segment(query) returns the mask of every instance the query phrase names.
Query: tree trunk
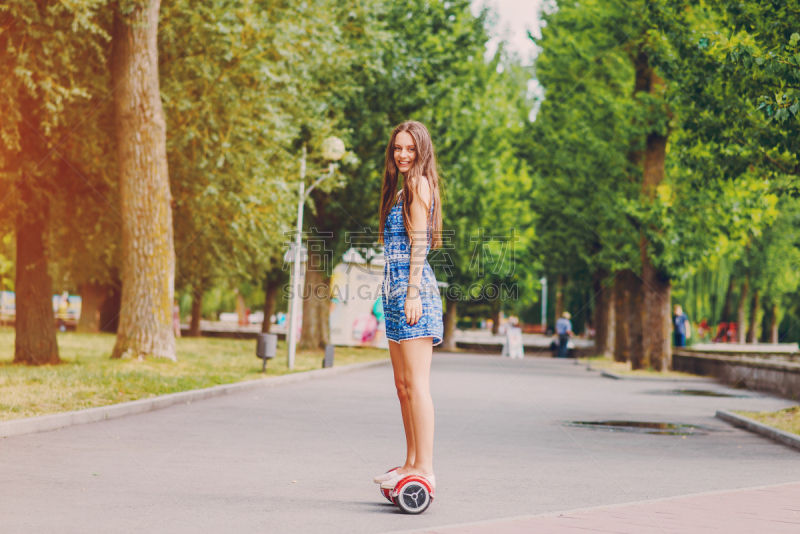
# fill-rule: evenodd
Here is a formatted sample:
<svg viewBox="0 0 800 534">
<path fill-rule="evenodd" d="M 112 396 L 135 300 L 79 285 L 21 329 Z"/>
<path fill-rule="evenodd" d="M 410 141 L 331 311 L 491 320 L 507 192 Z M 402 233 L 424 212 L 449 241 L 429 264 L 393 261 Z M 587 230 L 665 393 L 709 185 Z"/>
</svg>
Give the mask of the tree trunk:
<svg viewBox="0 0 800 534">
<path fill-rule="evenodd" d="M 644 369 L 646 365 L 646 361 L 644 356 L 643 341 L 644 315 L 643 291 L 641 290 L 642 280 L 635 275 L 630 281 L 632 285 L 631 294 L 631 302 L 628 309 L 630 325 L 630 340 L 631 368 L 634 370 Z"/>
<path fill-rule="evenodd" d="M 106 286 L 107 294 L 100 311 L 100 331 L 108 333 L 116 333 L 118 329 L 121 306 L 121 283 L 117 280 L 116 284 Z"/>
<path fill-rule="evenodd" d="M 733 292 L 735 287 L 735 279 L 731 275 L 725 297 L 723 308 L 721 313 L 720 322 L 730 322 L 732 317 L 733 296 Z"/>
<path fill-rule="evenodd" d="M 237 290 L 236 295 L 236 308 L 238 324 L 240 326 L 244 326 L 248 325 L 247 308 L 244 298 Z"/>
<path fill-rule="evenodd" d="M 642 303 L 641 280 L 631 269 L 625 269 L 617 273 L 615 283 L 614 305 L 615 309 L 614 360 L 621 362 L 630 361 L 633 369 L 640 369 L 644 367 L 642 347 Z"/>
<path fill-rule="evenodd" d="M 564 290 L 566 283 L 566 275 L 559 275 L 557 278 L 556 284 L 555 313 L 555 320 L 557 321 L 562 315 L 564 311 Z"/>
<path fill-rule="evenodd" d="M 53 292 L 52 281 L 48 272 L 48 260 L 45 245 L 47 212 L 46 207 L 37 214 L 32 210 L 28 210 L 20 215 L 17 223 L 15 292 L 16 296 L 15 342 L 14 363 L 23 363 L 29 365 L 61 364 L 56 337 L 55 321 L 53 307 Z M 30 191 L 24 183 L 20 188 L 21 196 L 30 203 Z"/>
<path fill-rule="evenodd" d="M 202 290 L 194 290 L 192 300 L 190 324 L 188 335 L 190 337 L 201 337 L 201 325 L 200 323 L 202 315 L 202 305 L 204 293 Z"/>
<path fill-rule="evenodd" d="M 759 308 L 759 292 L 757 288 L 752 295 L 750 306 L 750 314 L 747 335 L 747 342 L 753 344 L 757 343 L 757 319 Z"/>
<path fill-rule="evenodd" d="M 605 294 L 607 314 L 607 319 L 605 356 L 609 357 L 613 357 L 615 348 L 616 315 L 615 297 L 616 293 L 613 287 L 605 287 Z"/>
<path fill-rule="evenodd" d="M 643 245 L 642 302 L 642 365 L 658 371 L 667 371 L 671 366 L 671 283 L 669 279 L 661 274 L 650 262 Z"/>
<path fill-rule="evenodd" d="M 738 335 L 738 343 L 746 343 L 746 306 L 749 289 L 749 279 L 746 277 L 743 283 L 738 309 L 737 331 Z"/>
<path fill-rule="evenodd" d="M 328 288 L 330 279 L 323 270 L 307 269 L 305 279 L 305 286 L 301 296 L 303 300 L 303 318 L 301 336 L 297 347 L 302 350 L 312 350 L 324 347 L 330 338 L 329 331 L 329 299 Z"/>
<path fill-rule="evenodd" d="M 77 327 L 77 332 L 84 333 L 98 333 L 100 330 L 101 310 L 108 295 L 108 290 L 106 286 L 95 283 L 86 283 L 81 285 L 79 290 L 81 298 L 81 312 Z"/>
<path fill-rule="evenodd" d="M 647 238 L 643 229 L 640 244 L 642 268 L 641 291 L 636 295 L 637 305 L 641 311 L 641 320 L 632 336 L 634 345 L 641 339 L 641 351 L 632 351 L 632 367 L 636 369 L 648 366 L 657 370 L 667 370 L 671 364 L 671 345 L 670 340 L 671 322 L 670 303 L 671 283 L 664 273 L 658 271 L 649 255 Z M 642 193 L 645 198 L 653 199 L 664 177 L 666 152 L 668 133 L 657 124 L 653 124 L 651 130 L 646 137 L 643 157 Z M 642 42 L 632 57 L 634 72 L 634 98 L 640 93 L 647 93 L 652 97 L 659 97 L 664 88 L 664 82 L 657 74 L 650 61 L 645 42 Z"/>
<path fill-rule="evenodd" d="M 501 310 L 500 301 L 499 299 L 496 299 L 491 302 L 491 317 L 493 322 L 492 327 L 492 335 L 498 335 L 499 331 Z"/>
<path fill-rule="evenodd" d="M 667 371 L 671 365 L 671 282 L 665 273 L 659 271 L 653 263 L 648 250 L 647 239 L 643 232 L 641 241 L 643 312 L 642 339 L 643 363 L 654 370 Z M 645 197 L 651 199 L 655 197 L 657 189 L 664 179 L 666 150 L 668 137 L 668 133 L 653 130 L 646 137 L 643 164 L 643 174 L 642 191 Z M 650 67 L 648 92 L 652 95 L 660 92 L 664 86 L 663 80 Z"/>
<path fill-rule="evenodd" d="M 116 343 L 111 357 L 163 357 L 176 361 L 175 342 L 172 325 L 175 261 L 170 190 L 166 154 L 166 127 L 160 98 L 157 47 L 157 32 L 160 0 L 132 4 L 130 14 L 121 14 L 119 8 L 115 10 L 113 31 L 112 82 L 114 88 L 114 115 L 120 188 L 122 225 L 122 307 Z"/>
<path fill-rule="evenodd" d="M 599 270 L 594 273 L 593 287 L 595 296 L 594 301 L 595 307 L 594 311 L 595 343 L 595 351 L 598 355 L 611 356 L 614 351 L 614 292 L 613 287 L 604 286 L 604 281 L 607 276 L 607 272 L 603 270 Z"/>
<path fill-rule="evenodd" d="M 779 338 L 778 331 L 779 323 L 778 319 L 779 313 L 779 308 L 777 304 L 774 304 L 772 310 L 770 322 L 770 343 L 775 344 L 779 342 Z"/>
<path fill-rule="evenodd" d="M 453 351 L 457 348 L 456 347 L 455 333 L 457 320 L 457 310 L 458 300 L 451 298 L 446 293 L 445 297 L 446 307 L 444 318 L 444 324 L 442 350 Z"/>
<path fill-rule="evenodd" d="M 614 290 L 614 312 L 616 319 L 614 337 L 614 348 L 613 352 L 614 360 L 618 362 L 626 362 L 631 360 L 631 324 L 630 320 L 632 316 L 630 308 L 633 303 L 633 297 L 631 293 L 632 284 L 630 278 L 636 279 L 636 275 L 631 270 L 627 269 L 619 272 L 615 275 Z"/>
<path fill-rule="evenodd" d="M 281 280 L 278 278 L 268 278 L 265 285 L 265 299 L 263 311 L 264 315 L 262 326 L 262 333 L 269 333 L 271 326 L 271 318 L 274 313 L 276 299 L 281 285 Z"/>
</svg>

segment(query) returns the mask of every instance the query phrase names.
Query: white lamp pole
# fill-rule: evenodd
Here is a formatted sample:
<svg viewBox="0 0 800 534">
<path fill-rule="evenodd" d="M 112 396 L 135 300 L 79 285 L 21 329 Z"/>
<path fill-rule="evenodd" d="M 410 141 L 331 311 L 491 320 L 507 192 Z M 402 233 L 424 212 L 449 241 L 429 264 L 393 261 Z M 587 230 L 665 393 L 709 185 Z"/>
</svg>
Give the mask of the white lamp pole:
<svg viewBox="0 0 800 534">
<path fill-rule="evenodd" d="M 547 310 L 547 278 L 544 277 L 540 279 L 542 286 L 542 303 L 541 308 L 542 320 L 542 324 L 545 330 L 544 334 L 546 334 L 547 324 L 547 316 L 546 318 Z"/>
<path fill-rule="evenodd" d="M 297 304 L 302 290 L 302 286 L 300 278 L 301 256 L 301 244 L 302 228 L 305 197 L 306 153 L 307 155 L 305 144 L 302 149 L 297 224 L 297 230 L 294 245 L 294 254 L 292 270 L 292 291 L 290 295 L 289 310 L 290 310 L 289 323 L 289 331 L 287 335 L 288 345 L 288 368 L 294 370 L 297 339 L 297 328 L 299 323 L 297 319 Z"/>
<path fill-rule="evenodd" d="M 324 180 L 334 175 L 336 166 L 333 162 L 329 164 L 328 173 L 320 177 L 306 190 L 305 188 L 307 148 L 303 144 L 301 163 L 297 223 L 297 231 L 295 235 L 292 274 L 292 292 L 290 296 L 289 308 L 290 312 L 287 338 L 288 344 L 288 369 L 294 369 L 297 341 L 297 332 L 299 324 L 298 317 L 298 304 L 302 293 L 301 270 L 301 242 L 304 206 L 306 197 Z M 332 137 L 323 141 L 323 156 L 327 159 L 333 161 L 339 160 L 344 156 L 345 150 L 344 144 L 339 138 Z"/>
</svg>

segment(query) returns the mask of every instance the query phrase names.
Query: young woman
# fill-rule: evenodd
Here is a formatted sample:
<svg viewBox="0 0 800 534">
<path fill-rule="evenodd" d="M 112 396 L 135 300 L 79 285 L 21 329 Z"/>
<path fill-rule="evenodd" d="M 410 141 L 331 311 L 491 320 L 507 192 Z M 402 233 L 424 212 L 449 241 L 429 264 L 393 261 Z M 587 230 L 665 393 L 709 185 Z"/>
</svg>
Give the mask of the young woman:
<svg viewBox="0 0 800 534">
<path fill-rule="evenodd" d="M 385 265 L 382 297 L 386 323 L 386 331 L 405 433 L 407 453 L 404 465 L 374 479 L 384 489 L 392 489 L 404 476 L 415 475 L 425 477 L 435 487 L 432 461 L 434 428 L 434 412 L 430 389 L 430 374 L 433 346 L 442 343 L 443 329 L 441 299 L 432 268 L 426 259 L 430 249 L 441 247 L 441 211 L 439 179 L 431 137 L 425 126 L 417 121 L 407 121 L 395 128 L 387 147 L 380 216 L 380 238 L 384 245 Z M 402 190 L 398 193 L 398 181 L 402 174 Z"/>
</svg>

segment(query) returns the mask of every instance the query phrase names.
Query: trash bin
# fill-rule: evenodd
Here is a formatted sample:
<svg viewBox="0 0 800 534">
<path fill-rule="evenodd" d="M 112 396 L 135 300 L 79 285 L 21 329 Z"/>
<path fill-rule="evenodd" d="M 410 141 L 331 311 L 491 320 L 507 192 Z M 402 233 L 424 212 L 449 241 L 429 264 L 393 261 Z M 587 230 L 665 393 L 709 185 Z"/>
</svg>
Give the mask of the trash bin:
<svg viewBox="0 0 800 534">
<path fill-rule="evenodd" d="M 266 365 L 268 360 L 274 358 L 277 353 L 277 344 L 278 336 L 275 334 L 268 334 L 260 333 L 257 338 L 256 355 L 258 358 L 263 360 L 262 372 L 266 372 Z"/>
</svg>

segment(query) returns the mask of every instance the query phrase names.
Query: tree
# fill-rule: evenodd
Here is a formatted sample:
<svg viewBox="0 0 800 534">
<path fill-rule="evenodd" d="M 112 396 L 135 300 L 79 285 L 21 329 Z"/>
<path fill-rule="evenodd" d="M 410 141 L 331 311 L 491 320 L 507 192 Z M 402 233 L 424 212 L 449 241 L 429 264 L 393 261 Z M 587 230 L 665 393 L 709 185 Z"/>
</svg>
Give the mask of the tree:
<svg viewBox="0 0 800 534">
<path fill-rule="evenodd" d="M 261 281 L 266 270 L 281 253 L 288 232 L 293 228 L 302 141 L 314 144 L 331 133 L 337 118 L 333 90 L 339 85 L 348 85 L 340 72 L 354 61 L 355 54 L 348 49 L 351 35 L 360 31 L 364 8 L 347 9 L 329 0 L 316 0 L 299 8 L 295 3 L 247 2 L 232 0 L 206 0 L 199 2 L 178 1 L 162 9 L 160 69 L 168 128 L 167 143 L 171 185 L 175 198 L 175 234 L 177 257 L 177 287 L 193 295 L 193 324 L 198 325 L 203 296 L 217 280 Z"/>
<path fill-rule="evenodd" d="M 58 209 L 60 185 L 69 180 L 70 168 L 64 154 L 75 139 L 72 134 L 92 115 L 92 108 L 86 105 L 91 95 L 88 89 L 95 81 L 84 76 L 104 60 L 102 50 L 107 38 L 102 21 L 103 2 L 83 1 L 69 3 L 16 1 L 5 4 L 0 15 L 0 40 L 6 53 L 0 61 L 0 114 L 3 118 L 0 128 L 0 181 L 3 185 L 0 210 L 0 229 L 14 231 L 16 239 L 16 269 L 15 288 L 17 299 L 15 362 L 35 365 L 60 363 L 55 334 L 52 305 L 53 286 L 49 272 L 52 252 L 49 239 L 52 229 L 50 215 Z"/>
<path fill-rule="evenodd" d="M 114 13 L 112 80 L 114 88 L 114 110 L 122 220 L 122 307 L 116 343 L 112 354 L 113 358 L 130 357 L 139 358 L 151 356 L 176 360 L 174 335 L 172 330 L 175 260 L 172 220 L 172 197 L 170 191 L 166 151 L 166 125 L 163 112 L 159 84 L 157 38 L 160 0 L 148 0 L 140 3 L 120 2 Z"/>
<path fill-rule="evenodd" d="M 676 10 L 670 3 L 599 0 L 559 6 L 558 10 L 546 13 L 537 76 L 546 94 L 533 129 L 539 133 L 530 150 L 532 167 L 541 169 L 543 202 L 539 205 L 541 251 L 564 272 L 580 273 L 584 264 L 592 270 L 614 272 L 617 358 L 631 360 L 633 367 L 667 368 L 670 358 L 669 327 L 671 283 L 693 273 L 723 241 L 731 243 L 730 252 L 736 255 L 746 241 L 761 229 L 774 197 L 764 196 L 766 183 L 753 158 L 729 163 L 722 158 L 730 145 L 706 135 L 716 128 L 728 135 L 734 130 L 712 113 L 731 110 L 714 68 L 716 58 L 708 58 L 695 34 L 716 24 L 702 9 L 686 6 Z M 630 275 L 641 273 L 641 288 Z M 567 215 L 567 222 L 562 224 L 558 215 Z M 567 194 L 576 189 L 583 195 Z"/>
<path fill-rule="evenodd" d="M 531 74 L 501 49 L 489 62 L 484 59 L 485 45 L 489 39 L 488 12 L 473 16 L 469 1 L 427 2 L 420 0 L 394 0 L 384 3 L 376 18 L 379 24 L 374 29 L 376 38 L 363 65 L 354 66 L 353 75 L 360 89 L 349 95 L 343 109 L 351 145 L 361 165 L 352 170 L 346 187 L 332 194 L 327 214 L 335 213 L 341 225 L 332 246 L 337 255 L 350 245 L 345 238 L 356 233 L 365 248 L 375 246 L 377 219 L 384 154 L 391 130 L 402 121 L 413 119 L 425 123 L 435 143 L 443 188 L 444 249 L 432 252 L 429 260 L 438 278 L 451 286 L 443 292 L 446 303 L 444 348 L 453 347 L 458 305 L 477 305 L 499 314 L 501 300 L 483 298 L 484 289 L 501 279 L 478 269 L 470 260 L 474 251 L 483 252 L 485 247 L 509 247 L 498 238 L 509 237 L 510 228 L 518 228 L 514 268 L 507 263 L 502 270 L 502 280 L 509 285 L 523 279 L 528 283 L 536 264 L 525 256 L 533 230 L 527 203 L 532 185 L 526 167 L 517 154 L 516 140 L 520 137 L 529 109 L 525 86 Z M 491 245 L 469 240 L 482 234 L 485 238 L 498 237 Z M 469 296 L 466 290 L 473 285 L 476 299 Z M 525 293 L 524 299 L 535 298 L 530 291 Z M 505 276 L 510 271 L 516 278 Z"/>
<path fill-rule="evenodd" d="M 628 327 L 642 319 L 630 299 L 640 266 L 638 221 L 628 214 L 629 199 L 636 198 L 641 190 L 641 137 L 635 120 L 638 104 L 630 97 L 636 92 L 634 63 L 630 59 L 632 44 L 627 43 L 628 37 L 638 35 L 632 11 L 621 4 L 610 2 L 588 2 L 576 7 L 565 5 L 543 15 L 546 25 L 538 45 L 543 49 L 536 62 L 536 74 L 545 96 L 527 135 L 526 153 L 539 178 L 534 196 L 533 210 L 537 215 L 537 248 L 549 280 L 570 279 L 569 289 L 577 295 L 590 288 L 593 297 L 577 311 L 593 303 L 598 350 L 606 352 L 611 336 L 609 304 L 613 301 L 617 327 L 614 331 L 617 357 L 626 360 L 632 351 Z"/>
</svg>

